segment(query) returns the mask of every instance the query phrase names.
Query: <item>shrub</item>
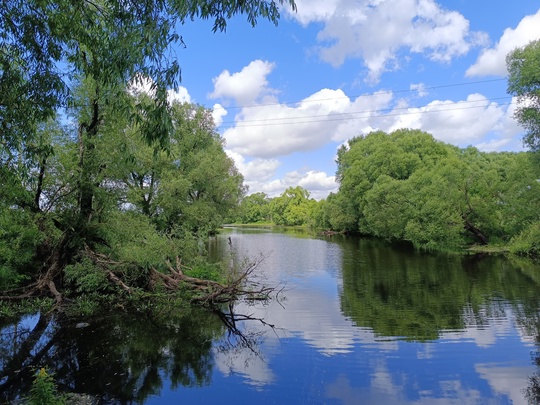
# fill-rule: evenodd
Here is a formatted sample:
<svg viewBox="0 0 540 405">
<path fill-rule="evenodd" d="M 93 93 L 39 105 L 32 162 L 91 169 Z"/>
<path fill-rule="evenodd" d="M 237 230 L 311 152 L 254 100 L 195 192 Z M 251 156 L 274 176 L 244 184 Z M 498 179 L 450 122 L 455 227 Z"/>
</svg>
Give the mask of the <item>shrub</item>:
<svg viewBox="0 0 540 405">
<path fill-rule="evenodd" d="M 509 250 L 513 253 L 526 256 L 535 257 L 540 257 L 540 221 L 532 223 L 528 226 L 520 233 L 516 236 L 511 239 L 509 246 Z"/>
</svg>

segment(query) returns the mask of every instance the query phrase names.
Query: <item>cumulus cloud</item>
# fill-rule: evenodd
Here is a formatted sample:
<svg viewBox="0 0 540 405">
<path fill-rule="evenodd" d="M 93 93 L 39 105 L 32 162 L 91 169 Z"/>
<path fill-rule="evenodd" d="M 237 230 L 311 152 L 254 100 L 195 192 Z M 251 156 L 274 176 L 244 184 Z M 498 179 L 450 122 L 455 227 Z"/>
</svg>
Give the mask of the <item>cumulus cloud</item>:
<svg viewBox="0 0 540 405">
<path fill-rule="evenodd" d="M 464 100 L 455 102 L 448 100 L 436 100 L 420 108 L 409 108 L 400 115 L 388 130 L 392 130 L 405 127 L 410 128 L 421 129 L 432 134 L 439 140 L 461 146 L 473 145 L 479 142 L 489 133 L 497 129 L 502 130 L 502 122 L 508 118 L 506 114 L 507 108 L 489 100 L 481 94 L 471 94 Z M 507 135 L 514 136 L 514 131 L 509 131 Z"/>
<path fill-rule="evenodd" d="M 358 97 L 354 100 L 349 99 L 342 90 L 323 89 L 300 101 L 297 105 L 279 104 L 252 106 L 245 108 L 236 116 L 234 125 L 226 129 L 223 135 L 227 141 L 228 147 L 238 153 L 248 156 L 268 158 L 315 150 L 332 141 L 342 141 L 358 134 L 370 127 L 370 118 L 380 114 L 379 110 L 388 107 L 393 95 L 387 91 Z"/>
<path fill-rule="evenodd" d="M 235 126 L 226 130 L 224 135 L 230 148 L 244 155 L 254 156 L 266 158 L 287 155 L 297 151 L 307 151 L 317 149 L 329 141 L 332 135 L 335 124 L 328 122 L 328 118 L 338 113 L 343 108 L 335 104 L 348 103 L 348 99 L 341 90 L 332 90 L 324 89 L 294 106 L 280 104 L 246 107 L 237 115 Z M 313 101 L 317 98 L 321 98 L 320 102 Z"/>
<path fill-rule="evenodd" d="M 217 103 L 213 105 L 212 112 L 212 116 L 216 127 L 218 127 L 222 124 L 223 120 L 223 117 L 227 115 L 228 113 L 226 109 L 221 105 L 221 104 Z"/>
<path fill-rule="evenodd" d="M 507 54 L 514 49 L 525 45 L 532 40 L 540 38 L 540 9 L 536 14 L 527 16 L 522 19 L 515 29 L 507 28 L 495 46 L 483 50 L 475 63 L 467 69 L 466 74 L 467 77 L 492 75 L 499 76 L 505 76 L 507 72 L 505 59 Z"/>
<path fill-rule="evenodd" d="M 324 26 L 317 36 L 319 43 L 318 51 L 321 59 L 335 66 L 340 66 L 348 58 L 360 58 L 368 70 L 368 80 L 376 82 L 384 71 L 397 69 L 400 64 L 397 55 L 400 50 L 405 49 L 412 53 L 424 54 L 430 60 L 448 62 L 454 58 L 468 53 L 471 47 L 487 43 L 487 34 L 470 31 L 468 20 L 458 12 L 441 8 L 434 0 L 392 0 L 380 1 L 366 0 L 352 1 L 348 0 L 316 1 L 298 0 L 298 13 L 290 15 L 304 25 L 314 22 L 323 22 Z"/>
<path fill-rule="evenodd" d="M 338 186 L 335 180 L 335 176 L 329 176 L 325 173 L 320 171 L 310 170 L 301 172 L 297 171 L 288 172 L 282 179 L 272 179 L 275 175 L 277 170 L 282 164 L 276 159 L 262 159 L 258 158 L 247 162 L 243 156 L 230 150 L 226 150 L 227 155 L 234 161 L 236 166 L 244 177 L 244 182 L 248 187 L 248 194 L 259 192 L 264 192 L 270 197 L 280 196 L 288 187 L 301 186 L 310 192 L 312 198 L 319 200 L 324 198 L 331 192 L 337 191 Z"/>
<path fill-rule="evenodd" d="M 325 172 L 313 170 L 295 171 L 287 172 L 281 179 L 276 179 L 269 181 L 251 181 L 249 185 L 249 193 L 263 192 L 270 197 L 275 197 L 281 195 L 287 188 L 299 186 L 310 192 L 310 197 L 319 200 L 327 197 L 330 192 L 337 192 L 338 186 L 335 180 L 335 176 L 328 176 Z"/>
<path fill-rule="evenodd" d="M 323 89 L 312 94 L 295 104 L 274 102 L 266 104 L 255 104 L 241 108 L 232 121 L 222 123 L 223 136 L 227 144 L 228 152 L 245 178 L 250 193 L 263 192 L 272 197 L 279 195 L 288 187 L 300 185 L 310 191 L 315 199 L 323 198 L 336 189 L 335 177 L 318 170 L 317 166 L 305 167 L 300 171 L 291 171 L 277 179 L 276 172 L 280 165 L 280 158 L 291 154 L 312 152 L 330 144 L 340 145 L 351 138 L 377 130 L 389 132 L 401 128 L 419 129 L 431 133 L 436 139 L 462 147 L 473 145 L 487 151 L 504 149 L 519 150 L 519 137 L 522 131 L 513 118 L 516 100 L 502 104 L 489 99 L 481 94 L 472 94 L 461 100 L 434 100 L 421 107 L 411 105 L 411 98 L 399 98 L 393 92 L 384 90 L 363 94 L 352 99 L 342 89 Z M 420 97 L 425 96 L 426 90 L 422 83 L 410 84 L 411 92 Z M 216 104 L 215 111 L 223 116 L 221 105 Z M 266 76 L 261 80 L 266 83 Z"/>
<path fill-rule="evenodd" d="M 248 162 L 246 160 L 243 156 L 230 150 L 226 150 L 227 155 L 234 161 L 236 166 L 243 176 L 246 181 L 266 181 L 273 177 L 277 169 L 280 165 L 279 161 L 275 159 L 254 159 Z"/>
<path fill-rule="evenodd" d="M 331 192 L 336 192 L 338 188 L 338 184 L 336 182 L 335 176 L 328 176 L 325 172 L 309 170 L 298 182 L 298 185 L 310 191 L 311 197 L 318 200 L 327 196 Z"/>
<path fill-rule="evenodd" d="M 190 95 L 188 91 L 185 87 L 180 86 L 177 90 L 171 89 L 170 88 L 167 92 L 167 98 L 169 103 L 176 102 L 184 103 L 185 102 L 190 104 L 192 100 Z"/>
<path fill-rule="evenodd" d="M 149 77 L 138 75 L 131 80 L 128 85 L 128 91 L 133 95 L 146 94 L 152 96 L 155 94 L 155 82 Z M 177 89 L 171 89 L 167 90 L 167 99 L 169 103 L 178 102 L 182 103 L 184 102 L 191 103 L 191 97 L 187 89 L 181 85 Z"/>
<path fill-rule="evenodd" d="M 214 87 L 214 91 L 207 96 L 213 99 L 219 98 L 234 99 L 239 105 L 246 105 L 254 103 L 259 97 L 264 96 L 271 95 L 272 91 L 268 87 L 267 75 L 274 69 L 274 64 L 266 61 L 258 60 L 254 60 L 240 71 L 232 74 L 226 69 L 217 77 L 213 79 Z"/>
<path fill-rule="evenodd" d="M 294 153 L 314 151 L 331 142 L 341 143 L 353 137 L 375 130 L 391 131 L 400 128 L 410 128 L 419 129 L 432 133 L 437 139 L 461 146 L 479 144 L 485 140 L 486 135 L 496 133 L 498 142 L 491 145 L 505 145 L 504 139 L 510 140 L 522 131 L 513 118 L 514 103 L 501 104 L 491 101 L 481 94 L 471 94 L 464 100 L 434 100 L 422 107 L 411 107 L 407 98 L 398 98 L 390 91 L 381 91 L 361 95 L 352 100 L 340 89 L 323 89 L 295 104 L 275 103 L 249 106 L 241 109 L 235 117 L 234 122 L 225 123 L 223 135 L 230 150 L 243 156 L 261 159 L 273 159 Z M 424 84 L 411 84 L 411 90 L 417 92 L 418 97 L 426 94 Z"/>
</svg>

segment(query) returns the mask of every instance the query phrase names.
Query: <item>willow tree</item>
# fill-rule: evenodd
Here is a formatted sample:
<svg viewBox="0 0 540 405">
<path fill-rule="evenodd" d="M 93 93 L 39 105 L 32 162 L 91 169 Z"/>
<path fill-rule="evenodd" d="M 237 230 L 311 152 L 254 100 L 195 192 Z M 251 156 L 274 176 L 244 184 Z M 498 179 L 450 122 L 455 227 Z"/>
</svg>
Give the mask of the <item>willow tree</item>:
<svg viewBox="0 0 540 405">
<path fill-rule="evenodd" d="M 187 19 L 213 19 L 213 31 L 225 31 L 229 17 L 243 13 L 253 27 L 261 17 L 277 24 L 280 4 L 286 3 L 295 8 L 293 0 L 212 1 L 184 0 L 42 0 L 38 1 L 6 0 L 0 6 L 0 157 L 0 183 L 6 186 L 0 193 L 0 252 L 5 253 L 0 261 L 0 279 L 9 281 L 3 285 L 25 283 L 27 288 L 13 295 L 20 297 L 49 292 L 62 301 L 56 285 L 64 280 L 63 269 L 80 260 L 82 252 L 89 249 L 97 254 L 100 246 L 109 245 L 100 230 L 106 218 L 106 204 L 121 206 L 122 202 L 108 197 L 113 184 L 107 175 L 112 167 L 99 156 L 105 140 L 129 128 L 157 153 L 170 153 L 174 129 L 174 114 L 167 100 L 167 90 L 179 86 L 180 68 L 178 60 L 170 59 L 168 49 L 183 40 L 176 28 Z M 141 101 L 129 96 L 129 85 L 151 82 L 150 100 Z M 57 180 L 57 194 L 45 194 L 44 185 Z M 59 113 L 70 118 L 57 120 L 57 124 L 50 124 Z M 57 132 L 63 133 L 61 141 L 53 142 Z M 73 124 L 67 130 L 60 122 Z M 31 267 L 33 272 L 18 272 Z"/>
<path fill-rule="evenodd" d="M 540 40 L 536 40 L 523 47 L 516 49 L 507 55 L 506 62 L 509 75 L 508 78 L 508 92 L 517 97 L 518 105 L 515 112 L 515 117 L 520 124 L 525 128 L 526 132 L 524 139 L 524 143 L 534 150 L 540 150 L 540 44 Z"/>
<path fill-rule="evenodd" d="M 380 131 L 350 140 L 349 145 L 339 150 L 337 175 L 340 185 L 339 194 L 329 196 L 319 214 L 321 225 L 341 231 L 356 231 L 389 239 L 410 241 L 418 248 L 438 250 L 443 249 L 458 249 L 471 244 L 506 243 L 521 232 L 525 232 L 519 243 L 519 250 L 530 248 L 537 252 L 538 214 L 539 166 L 534 164 L 534 155 L 528 152 L 514 153 L 483 153 L 472 147 L 462 149 L 436 141 L 429 134 L 416 130 L 400 130 L 389 134 Z"/>
</svg>

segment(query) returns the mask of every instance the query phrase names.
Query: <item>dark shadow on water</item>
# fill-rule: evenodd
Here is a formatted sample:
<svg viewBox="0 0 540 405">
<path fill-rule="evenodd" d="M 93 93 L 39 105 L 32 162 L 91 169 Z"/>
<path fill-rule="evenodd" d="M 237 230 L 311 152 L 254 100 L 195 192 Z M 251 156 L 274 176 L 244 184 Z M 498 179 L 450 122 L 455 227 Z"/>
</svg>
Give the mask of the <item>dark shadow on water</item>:
<svg viewBox="0 0 540 405">
<path fill-rule="evenodd" d="M 189 387 L 202 387 L 210 384 L 213 371 L 213 357 L 212 348 L 216 346 L 224 350 L 233 350 L 237 346 L 248 347 L 255 353 L 261 334 L 253 335 L 243 326 L 247 316 L 230 312 L 232 307 L 223 312 L 188 308 L 175 312 L 145 311 L 134 313 L 108 313 L 82 320 L 69 318 L 64 316 L 39 314 L 23 317 L 0 324 L 0 403 L 9 404 L 28 394 L 36 371 L 43 367 L 54 377 L 60 391 L 90 395 L 96 403 L 105 404 L 143 403 L 149 396 L 159 394 L 166 383 L 173 390 L 180 386 Z"/>
</svg>

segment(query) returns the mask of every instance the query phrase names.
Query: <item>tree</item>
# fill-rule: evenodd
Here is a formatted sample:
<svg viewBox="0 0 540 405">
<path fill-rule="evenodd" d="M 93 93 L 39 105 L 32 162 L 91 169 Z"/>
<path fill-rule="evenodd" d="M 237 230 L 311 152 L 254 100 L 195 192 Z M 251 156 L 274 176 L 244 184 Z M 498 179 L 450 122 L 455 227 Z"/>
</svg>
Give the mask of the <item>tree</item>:
<svg viewBox="0 0 540 405">
<path fill-rule="evenodd" d="M 536 151 L 540 149 L 540 47 L 540 40 L 536 40 L 523 47 L 516 49 L 507 55 L 506 62 L 509 75 L 508 80 L 508 92 L 517 97 L 518 105 L 515 112 L 515 117 L 520 124 L 525 128 L 526 132 L 524 139 L 524 143 L 532 149 Z"/>
<path fill-rule="evenodd" d="M 175 228 L 182 228 L 186 231 L 205 234 L 216 231 L 231 209 L 237 206 L 244 192 L 243 178 L 223 149 L 224 141 L 217 132 L 210 111 L 202 107 L 186 103 L 174 103 L 171 108 L 174 129 L 169 140 L 170 144 L 168 151 L 163 151 L 150 147 L 137 137 L 135 131 L 130 131 L 120 140 L 117 149 L 121 150 L 119 158 L 113 159 L 121 164 L 127 164 L 128 168 L 117 168 L 120 175 L 117 180 L 126 187 L 125 200 L 136 207 L 138 211 L 152 219 L 160 231 L 170 231 Z"/>
<path fill-rule="evenodd" d="M 253 223 L 269 221 L 270 219 L 270 200 L 266 194 L 262 192 L 257 192 L 244 197 L 241 202 L 240 207 L 240 221 L 243 223 Z"/>
<path fill-rule="evenodd" d="M 361 137 L 356 137 L 349 141 L 348 147 L 344 146 L 339 149 L 337 161 L 337 178 L 340 184 L 339 194 L 343 194 L 342 202 L 351 206 L 347 207 L 343 206 L 345 212 L 356 217 L 356 227 L 348 230 L 369 233 L 369 226 L 366 222 L 364 212 L 367 193 L 381 176 L 386 176 L 397 181 L 405 181 L 420 168 L 433 167 L 436 162 L 450 153 L 448 146 L 434 140 L 430 134 L 417 130 L 403 129 L 387 134 L 382 131 L 373 132 Z"/>
<path fill-rule="evenodd" d="M 181 36 L 174 29 L 185 20 L 197 18 L 214 20 L 213 31 L 224 31 L 227 26 L 227 20 L 238 14 L 245 14 L 250 25 L 255 26 L 259 17 L 275 23 L 279 20 L 279 5 L 286 3 L 295 9 L 294 0 L 207 1 L 199 0 L 140 0 L 136 1 L 110 0 L 105 1 L 51 0 L 38 1 L 6 0 L 0 7 L 0 91 L 2 95 L 0 114 L 2 144 L 9 150 L 17 150 L 23 141 L 31 139 L 32 127 L 50 117 L 70 100 L 74 90 L 70 86 L 70 79 L 81 76 L 90 77 L 108 84 L 128 81 L 134 78 L 151 78 L 155 87 L 156 106 L 163 112 L 167 88 L 176 86 L 180 77 L 180 69 L 176 60 L 167 60 L 165 50 L 173 43 L 182 41 Z M 154 123 L 155 128 L 165 129 L 164 123 Z M 17 104 L 17 109 L 7 108 Z M 163 135 L 162 131 L 152 136 Z"/>
<path fill-rule="evenodd" d="M 241 177 L 223 151 L 223 145 L 208 119 L 209 113 L 199 108 L 171 106 L 167 100 L 167 89 L 176 87 L 180 79 L 179 63 L 167 57 L 170 44 L 183 41 L 174 28 L 188 18 L 214 19 L 214 31 L 225 30 L 228 19 L 237 14 L 245 14 L 253 26 L 260 17 L 277 23 L 280 4 L 287 3 L 295 8 L 293 0 L 211 1 L 150 0 L 134 1 L 113 0 L 105 1 L 47 0 L 36 2 L 7 0 L 0 7 L 0 152 L 0 180 L 3 187 L 0 204 L 0 223 L 5 226 L 0 233 L 0 252 L 9 253 L 0 258 L 0 273 L 9 275 L 7 285 L 27 284 L 25 289 L 13 292 L 12 296 L 20 298 L 49 292 L 59 304 L 63 297 L 56 287 L 68 279 L 76 280 L 74 269 L 87 270 L 87 260 L 94 264 L 95 280 L 104 275 L 124 288 L 110 267 L 117 262 L 112 246 L 120 248 L 130 242 L 143 246 L 155 257 L 176 250 L 179 240 L 192 240 L 180 246 L 197 246 L 197 238 L 217 226 L 222 216 L 242 193 Z M 133 98 L 132 84 L 151 82 L 151 91 L 144 97 Z M 70 116 L 72 125 L 60 126 L 56 117 L 62 112 Z M 126 242 L 118 236 L 120 230 L 129 234 Z M 118 142 L 128 133 L 132 142 Z M 66 267 L 72 270 L 72 277 L 64 277 Z M 124 223 L 130 223 L 140 234 L 135 234 Z M 14 245 L 9 240 L 16 235 L 18 243 Z M 182 235 L 173 233 L 180 226 Z M 156 264 L 145 259 L 145 266 Z M 133 206 L 141 212 L 126 209 Z"/>
<path fill-rule="evenodd" d="M 309 198 L 309 192 L 301 187 L 297 186 L 295 187 L 289 187 L 278 197 L 273 198 L 270 203 L 270 210 L 273 222 L 277 225 L 283 225 L 290 226 L 303 225 L 307 224 L 314 210 L 316 204 L 315 200 Z"/>
<path fill-rule="evenodd" d="M 523 232 L 520 238 L 515 239 L 515 250 L 524 251 L 531 245 L 531 251 L 536 250 L 534 240 L 539 209 L 538 194 L 540 173 L 531 153 L 483 153 L 472 147 L 461 149 L 435 141 L 431 135 L 415 130 L 400 130 L 389 134 L 380 131 L 350 140 L 348 147 L 342 147 L 338 153 L 338 178 L 341 186 L 337 195 L 330 195 L 319 211 L 318 216 L 320 225 L 340 231 L 352 230 L 393 240 L 406 240 L 412 242 L 416 247 L 431 250 L 454 250 L 471 244 L 508 243 L 511 238 Z"/>
</svg>

